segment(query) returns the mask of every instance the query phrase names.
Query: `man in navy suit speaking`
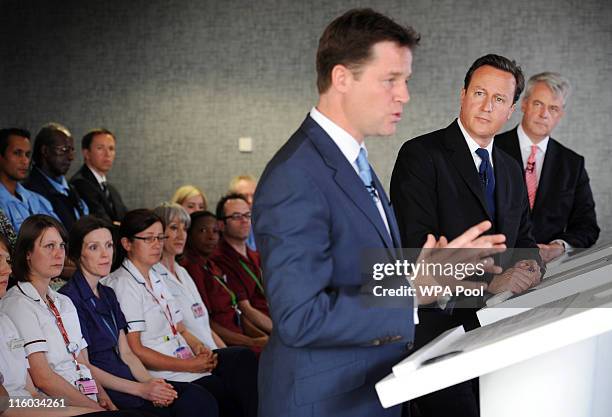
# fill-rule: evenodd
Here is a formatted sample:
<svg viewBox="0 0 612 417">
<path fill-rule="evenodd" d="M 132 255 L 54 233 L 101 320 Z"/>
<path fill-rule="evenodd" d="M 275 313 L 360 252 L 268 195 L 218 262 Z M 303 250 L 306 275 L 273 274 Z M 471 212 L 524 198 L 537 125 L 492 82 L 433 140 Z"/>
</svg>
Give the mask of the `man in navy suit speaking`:
<svg viewBox="0 0 612 417">
<path fill-rule="evenodd" d="M 419 41 L 418 33 L 370 9 L 356 9 L 347 12 L 330 23 L 320 39 L 316 62 L 320 99 L 299 128 L 267 165 L 257 189 L 253 211 L 256 242 L 261 255 L 266 295 L 275 327 L 259 362 L 259 415 L 267 417 L 321 417 L 400 416 L 400 407 L 382 409 L 373 385 L 391 371 L 391 366 L 406 356 L 412 344 L 417 300 L 405 296 L 400 306 L 384 307 L 367 304 L 360 268 L 360 257 L 364 249 L 401 247 L 397 223 L 383 187 L 368 162 L 365 136 L 386 136 L 394 134 L 409 96 L 407 81 L 411 76 L 412 51 Z M 478 237 L 491 226 L 484 221 L 447 245 L 454 247 L 500 246 L 505 238 L 500 235 Z M 446 244 L 429 237 L 426 247 Z M 419 298 L 417 302 L 431 302 L 436 300 Z M 412 286 L 422 284 L 418 277 Z"/>
</svg>

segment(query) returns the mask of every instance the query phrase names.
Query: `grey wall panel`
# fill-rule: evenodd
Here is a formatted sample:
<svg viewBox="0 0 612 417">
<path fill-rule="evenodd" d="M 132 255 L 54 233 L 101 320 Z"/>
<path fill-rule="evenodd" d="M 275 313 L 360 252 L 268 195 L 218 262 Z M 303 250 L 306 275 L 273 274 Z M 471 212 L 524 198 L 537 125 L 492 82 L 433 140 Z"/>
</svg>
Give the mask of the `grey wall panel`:
<svg viewBox="0 0 612 417">
<path fill-rule="evenodd" d="M 449 124 L 457 114 L 459 94 L 465 72 L 475 58 L 491 51 L 517 59 L 528 75 L 545 70 L 560 71 L 571 79 L 574 89 L 567 114 L 553 136 L 586 157 L 602 228 L 612 231 L 612 145 L 607 131 L 612 109 L 612 3 L 601 0 L 482 1 L 418 0 L 306 2 L 261 0 L 256 2 L 238 1 L 63 1 L 1 0 L 0 5 L 0 126 L 19 124 L 35 132 L 43 123 L 56 120 L 67 125 L 78 139 L 91 127 L 104 126 L 117 133 L 119 153 L 111 176 L 130 207 L 151 206 L 170 197 L 176 186 L 191 182 L 203 187 L 213 202 L 225 191 L 230 176 L 247 171 L 258 176 L 271 156 L 293 132 L 316 100 L 314 57 L 320 32 L 333 17 L 352 6 L 371 6 L 415 27 L 423 36 L 415 56 L 410 103 L 395 137 L 369 139 L 370 160 L 387 186 L 395 158 L 402 141 Z M 254 152 L 249 154 L 238 153 L 238 137 L 254 137 Z M 506 127 L 512 128 L 521 118 L 518 110 Z"/>
</svg>

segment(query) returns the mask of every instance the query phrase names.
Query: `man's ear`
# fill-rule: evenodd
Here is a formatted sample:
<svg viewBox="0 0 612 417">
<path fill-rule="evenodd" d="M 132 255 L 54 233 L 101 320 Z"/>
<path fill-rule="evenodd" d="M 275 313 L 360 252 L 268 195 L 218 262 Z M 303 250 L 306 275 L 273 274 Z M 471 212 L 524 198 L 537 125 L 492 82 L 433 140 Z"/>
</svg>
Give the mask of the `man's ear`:
<svg viewBox="0 0 612 417">
<path fill-rule="evenodd" d="M 507 117 L 507 120 L 510 120 L 511 117 L 516 108 L 516 103 L 514 103 L 511 107 L 509 111 L 509 113 Z"/>
<path fill-rule="evenodd" d="M 223 232 L 225 228 L 225 221 L 221 220 L 217 220 L 218 227 L 221 232 Z"/>
<path fill-rule="evenodd" d="M 346 92 L 354 79 L 354 75 L 350 69 L 343 65 L 337 63 L 334 67 L 331 72 L 331 87 L 342 93 Z"/>
</svg>

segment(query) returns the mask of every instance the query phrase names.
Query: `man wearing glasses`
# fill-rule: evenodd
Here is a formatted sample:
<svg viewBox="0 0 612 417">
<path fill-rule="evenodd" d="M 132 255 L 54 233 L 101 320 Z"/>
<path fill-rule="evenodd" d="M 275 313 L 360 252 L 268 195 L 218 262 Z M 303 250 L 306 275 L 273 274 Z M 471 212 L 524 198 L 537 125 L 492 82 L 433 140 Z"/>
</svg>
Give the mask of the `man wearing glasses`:
<svg viewBox="0 0 612 417">
<path fill-rule="evenodd" d="M 48 200 L 37 193 L 25 188 L 19 183 L 28 177 L 31 158 L 30 132 L 16 128 L 0 129 L 0 207 L 9 219 L 17 233 L 21 225 L 26 218 L 34 214 L 45 214 L 58 218 Z"/>
<path fill-rule="evenodd" d="M 88 206 L 80 197 L 76 189 L 67 182 L 65 175 L 68 171 L 75 156 L 74 139 L 67 128 L 57 123 L 49 123 L 41 128 L 35 139 L 32 157 L 34 165 L 24 186 L 30 190 L 40 194 L 50 202 L 55 212 L 67 230 L 71 229 L 72 225 L 82 216 L 89 214 Z"/>
<path fill-rule="evenodd" d="M 262 336 L 268 334 L 273 330 L 267 300 L 264 293 L 261 267 L 259 255 L 256 251 L 249 249 L 246 243 L 251 229 L 251 213 L 249 204 L 244 196 L 233 192 L 221 198 L 217 205 L 216 214 L 218 219 L 222 237 L 212 259 L 226 275 L 228 280 L 228 285 L 236 294 L 238 301 L 238 308 L 242 312 L 244 321 L 252 323 L 255 327 L 254 331 L 259 332 Z"/>
</svg>

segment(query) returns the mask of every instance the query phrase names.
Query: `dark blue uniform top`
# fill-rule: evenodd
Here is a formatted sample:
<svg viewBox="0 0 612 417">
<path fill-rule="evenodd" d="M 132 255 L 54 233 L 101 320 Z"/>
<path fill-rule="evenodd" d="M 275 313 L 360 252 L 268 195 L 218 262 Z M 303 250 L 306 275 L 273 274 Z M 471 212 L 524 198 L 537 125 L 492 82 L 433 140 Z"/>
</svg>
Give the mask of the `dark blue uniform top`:
<svg viewBox="0 0 612 417">
<path fill-rule="evenodd" d="M 77 310 L 83 335 L 86 340 L 89 358 L 91 364 L 115 376 L 134 381 L 136 381 L 129 368 L 121 359 L 118 352 L 118 340 L 120 329 L 127 329 L 127 323 L 118 303 L 114 290 L 101 284 L 97 286 L 100 299 L 95 296 L 81 271 L 77 270 L 70 280 L 58 291 L 71 299 Z M 145 405 L 145 399 L 110 389 L 105 389 L 113 402 L 118 408 L 137 408 Z"/>
</svg>

